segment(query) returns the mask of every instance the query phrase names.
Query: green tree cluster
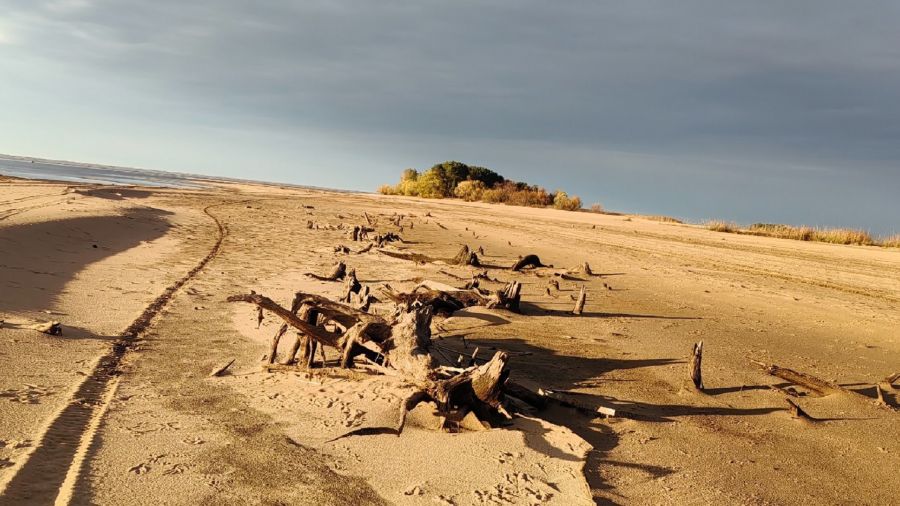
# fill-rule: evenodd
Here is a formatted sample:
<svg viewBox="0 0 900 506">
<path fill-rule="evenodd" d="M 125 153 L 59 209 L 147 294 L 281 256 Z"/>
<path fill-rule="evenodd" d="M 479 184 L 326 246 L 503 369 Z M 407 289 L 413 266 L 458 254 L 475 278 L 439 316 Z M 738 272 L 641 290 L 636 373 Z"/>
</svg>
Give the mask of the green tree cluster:
<svg viewBox="0 0 900 506">
<path fill-rule="evenodd" d="M 580 210 L 583 202 L 576 196 L 571 198 L 563 191 L 549 193 L 543 188 L 525 183 L 507 180 L 499 174 L 484 167 L 472 166 L 456 161 L 447 161 L 436 165 L 421 173 L 412 168 L 404 170 L 398 184 L 394 186 L 384 185 L 379 188 L 379 193 L 391 195 L 418 196 L 428 198 L 458 198 L 468 201 L 478 201 L 502 203 L 521 206 L 541 207 L 552 206 L 559 209 Z"/>
</svg>

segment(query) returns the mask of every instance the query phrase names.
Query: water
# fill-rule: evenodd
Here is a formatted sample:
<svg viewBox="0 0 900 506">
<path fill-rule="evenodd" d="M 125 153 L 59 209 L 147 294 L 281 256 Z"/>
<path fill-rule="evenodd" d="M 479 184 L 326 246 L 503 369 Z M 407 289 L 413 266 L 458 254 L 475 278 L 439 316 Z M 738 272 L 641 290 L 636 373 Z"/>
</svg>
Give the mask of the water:
<svg viewBox="0 0 900 506">
<path fill-rule="evenodd" d="M 95 166 L 68 162 L 11 158 L 0 156 L 0 175 L 31 179 L 43 179 L 87 183 L 185 188 L 197 188 L 203 186 L 196 180 L 199 176 L 160 171 L 106 166 Z"/>
</svg>

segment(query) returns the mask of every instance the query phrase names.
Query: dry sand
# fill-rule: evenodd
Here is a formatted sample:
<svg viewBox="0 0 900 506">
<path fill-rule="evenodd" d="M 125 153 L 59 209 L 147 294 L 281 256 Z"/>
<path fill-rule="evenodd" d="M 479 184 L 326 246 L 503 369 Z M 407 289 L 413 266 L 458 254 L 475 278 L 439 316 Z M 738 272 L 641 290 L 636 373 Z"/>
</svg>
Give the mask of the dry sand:
<svg viewBox="0 0 900 506">
<path fill-rule="evenodd" d="M 209 190 L 130 189 L 9 179 L 0 182 L 0 366 L 0 504 L 590 504 L 892 504 L 900 495 L 900 424 L 896 411 L 874 404 L 874 384 L 900 369 L 900 251 L 721 234 L 694 227 L 617 216 L 223 183 Z M 253 307 L 225 302 L 226 296 L 256 290 L 286 305 L 296 289 L 334 296 L 340 284 L 309 280 L 304 272 L 325 273 L 335 261 L 335 244 L 358 248 L 341 230 L 307 230 L 307 219 L 320 224 L 361 223 L 362 213 L 415 215 L 399 249 L 450 258 L 462 244 L 485 248 L 484 262 L 507 267 L 521 254 L 534 253 L 556 267 L 576 267 L 586 260 L 599 275 L 562 283 L 561 291 L 546 295 L 547 278 L 492 269 L 492 277 L 524 282 L 522 315 L 475 308 L 434 324 L 434 335 L 448 356 L 478 347 L 487 358 L 495 348 L 511 351 L 512 379 L 537 387 L 576 391 L 585 404 L 613 406 L 633 416 L 603 420 L 561 406 L 489 431 L 438 432 L 427 405 L 416 409 L 403 435 L 364 435 L 331 440 L 353 429 L 391 425 L 406 387 L 387 377 L 346 380 L 290 372 L 262 373 L 259 364 L 278 323 L 269 316 L 258 329 Z M 467 268 L 402 261 L 374 252 L 343 257 L 365 283 L 408 289 L 420 278 L 458 285 Z M 854 394 L 794 399 L 818 421 L 808 424 L 790 417 L 781 380 L 765 375 L 749 358 L 797 369 L 843 385 Z M 687 387 L 687 357 L 698 340 L 704 340 L 704 394 Z M 54 337 L 26 328 L 33 322 L 60 320 L 64 334 Z M 573 296 L 582 284 L 589 292 L 585 313 L 572 317 Z M 224 376 L 209 378 L 211 369 L 236 358 Z M 898 391 L 885 390 L 887 404 L 898 406 Z M 134 340 L 121 337 L 128 327 L 139 332 Z"/>
</svg>

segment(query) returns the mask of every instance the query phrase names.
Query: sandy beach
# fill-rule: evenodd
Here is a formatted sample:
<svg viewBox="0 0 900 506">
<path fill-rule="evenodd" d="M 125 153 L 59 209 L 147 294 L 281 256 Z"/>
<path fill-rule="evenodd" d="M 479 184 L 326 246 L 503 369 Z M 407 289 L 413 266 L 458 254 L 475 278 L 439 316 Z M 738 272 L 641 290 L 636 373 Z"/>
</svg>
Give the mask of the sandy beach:
<svg viewBox="0 0 900 506">
<path fill-rule="evenodd" d="M 0 178 L 0 504 L 869 504 L 891 504 L 900 495 L 900 393 L 883 379 L 900 371 L 900 250 L 815 243 L 711 232 L 700 227 L 625 216 L 232 183 L 185 189 L 127 187 Z M 619 414 L 609 418 L 558 404 L 490 430 L 436 431 L 432 404 L 415 407 L 402 434 L 371 433 L 340 437 L 353 430 L 391 426 L 409 386 L 396 377 L 372 375 L 354 379 L 261 368 L 280 320 L 267 313 L 259 324 L 254 305 L 226 302 L 228 296 L 256 291 L 287 307 L 298 290 L 337 299 L 344 285 L 305 276 L 327 273 L 339 259 L 354 269 L 363 285 L 409 291 L 424 279 L 458 287 L 478 269 L 439 261 L 417 262 L 386 255 L 377 248 L 356 255 L 365 242 L 349 242 L 345 227 L 367 223 L 366 214 L 377 219 L 375 230 L 403 236 L 389 250 L 449 259 L 464 245 L 483 249 L 490 290 L 521 281 L 521 313 L 474 307 L 432 321 L 432 339 L 450 362 L 477 349 L 486 360 L 499 349 L 508 353 L 510 378 L 531 388 L 565 392 L 583 406 L 615 408 Z M 553 291 L 541 271 L 512 272 L 507 268 L 524 254 L 537 254 L 544 263 L 573 271 L 588 261 L 595 275 L 562 277 Z M 841 387 L 840 392 L 821 396 L 766 373 L 751 360 L 801 371 Z M 703 340 L 703 393 L 690 386 L 688 364 L 693 344 Z M 58 320 L 62 334 L 39 333 L 33 325 Z M 582 315 L 570 314 L 581 286 L 588 295 Z M 810 419 L 793 418 L 786 398 L 800 406 Z M 209 373 L 232 360 L 233 364 L 219 377 Z M 389 217 L 403 215 L 402 231 Z M 383 298 L 372 311 L 387 311 Z"/>
</svg>

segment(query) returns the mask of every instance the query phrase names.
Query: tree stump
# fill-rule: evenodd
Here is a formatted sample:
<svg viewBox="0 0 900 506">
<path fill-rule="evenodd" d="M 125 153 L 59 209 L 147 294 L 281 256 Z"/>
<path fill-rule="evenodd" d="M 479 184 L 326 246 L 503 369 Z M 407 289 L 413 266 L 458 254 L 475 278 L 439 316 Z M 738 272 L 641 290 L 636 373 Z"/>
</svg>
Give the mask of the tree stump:
<svg viewBox="0 0 900 506">
<path fill-rule="evenodd" d="M 689 371 L 691 380 L 696 390 L 702 392 L 704 388 L 702 377 L 702 362 L 703 342 L 701 341 L 694 344 L 691 358 Z"/>
</svg>

